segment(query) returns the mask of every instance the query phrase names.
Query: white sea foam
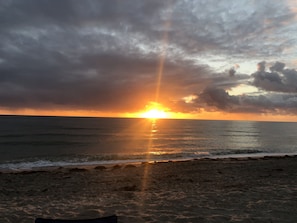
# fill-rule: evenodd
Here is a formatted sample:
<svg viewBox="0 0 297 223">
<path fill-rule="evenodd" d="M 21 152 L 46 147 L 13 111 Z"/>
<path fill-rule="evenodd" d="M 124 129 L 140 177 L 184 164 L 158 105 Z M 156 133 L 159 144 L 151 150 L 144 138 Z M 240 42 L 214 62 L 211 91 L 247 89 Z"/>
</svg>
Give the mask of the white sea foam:
<svg viewBox="0 0 297 223">
<path fill-rule="evenodd" d="M 132 163 L 153 162 L 181 161 L 185 160 L 202 159 L 206 158 L 213 159 L 237 158 L 245 158 L 252 157 L 250 158 L 273 157 L 297 156 L 297 153 L 256 153 L 252 154 L 237 154 L 213 155 L 193 156 L 188 156 L 176 158 L 166 159 L 161 157 L 157 158 L 137 159 L 114 160 L 82 161 L 81 162 L 75 161 L 58 161 L 42 160 L 27 162 L 20 162 L 0 164 L 0 171 L 5 172 L 9 172 L 14 171 L 12 172 L 25 171 L 31 171 L 37 169 L 47 168 L 70 167 L 88 166 L 107 165 L 111 165 Z"/>
</svg>

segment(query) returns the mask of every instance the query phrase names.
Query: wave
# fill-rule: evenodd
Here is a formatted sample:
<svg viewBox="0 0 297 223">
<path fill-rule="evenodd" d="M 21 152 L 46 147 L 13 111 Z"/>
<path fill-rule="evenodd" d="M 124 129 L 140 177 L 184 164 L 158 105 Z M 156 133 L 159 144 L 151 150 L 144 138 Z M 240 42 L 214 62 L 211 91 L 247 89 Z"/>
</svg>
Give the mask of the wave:
<svg viewBox="0 0 297 223">
<path fill-rule="evenodd" d="M 227 151 L 214 151 L 210 152 L 206 151 L 185 151 L 179 152 L 171 151 L 167 152 L 161 151 L 154 151 L 149 153 L 135 154 L 116 154 L 94 155 L 67 155 L 56 157 L 41 157 L 37 158 L 25 159 L 16 160 L 8 162 L 0 163 L 0 171 L 16 171 L 33 170 L 37 168 L 65 167 L 78 166 L 92 166 L 101 165 L 116 164 L 133 163 L 150 162 L 169 161 L 186 160 L 208 158 L 214 158 L 241 157 L 260 156 L 258 157 L 269 155 L 281 155 L 271 153 L 269 154 L 264 151 L 258 150 L 231 150 Z M 288 154 L 280 154 L 283 155 L 290 155 Z"/>
</svg>

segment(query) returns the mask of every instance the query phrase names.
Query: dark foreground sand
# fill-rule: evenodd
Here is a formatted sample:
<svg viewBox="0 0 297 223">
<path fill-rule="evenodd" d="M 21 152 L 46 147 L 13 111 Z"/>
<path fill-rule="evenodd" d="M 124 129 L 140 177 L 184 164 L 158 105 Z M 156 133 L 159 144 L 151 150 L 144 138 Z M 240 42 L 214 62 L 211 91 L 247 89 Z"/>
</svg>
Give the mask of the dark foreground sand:
<svg viewBox="0 0 297 223">
<path fill-rule="evenodd" d="M 119 223 L 154 222 L 245 222 L 290 223 L 297 222 L 297 157 L 289 157 L 277 158 L 268 158 L 239 160 L 233 159 L 209 160 L 199 160 L 183 162 L 173 162 L 153 164 L 143 164 L 136 167 L 132 165 L 120 166 L 111 166 L 106 169 L 102 167 L 87 169 L 71 169 L 61 168 L 56 170 L 15 173 L 0 173 L 0 223 L 25 222 L 32 223 L 36 217 L 69 218 L 69 219 L 92 218 L 114 214 L 119 215 Z"/>
</svg>

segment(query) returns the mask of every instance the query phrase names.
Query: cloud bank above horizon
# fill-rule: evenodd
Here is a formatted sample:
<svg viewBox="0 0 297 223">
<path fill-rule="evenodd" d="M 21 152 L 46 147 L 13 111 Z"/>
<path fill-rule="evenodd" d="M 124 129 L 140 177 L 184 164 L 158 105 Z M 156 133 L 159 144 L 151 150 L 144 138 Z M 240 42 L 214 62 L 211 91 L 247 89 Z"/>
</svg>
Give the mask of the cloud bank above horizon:
<svg viewBox="0 0 297 223">
<path fill-rule="evenodd" d="M 61 1 L 37 0 L 0 1 L 0 108 L 8 110 L 29 109 L 94 110 L 100 112 L 136 112 L 142 109 L 148 102 L 156 100 L 156 90 L 160 79 L 158 101 L 173 111 L 200 115 L 201 111 L 236 113 L 297 115 L 297 44 L 297 5 L 296 1 L 257 0 L 172 0 L 162 1 L 154 0 L 146 1 L 132 0 L 120 1 L 116 0 L 86 1 L 69 0 Z M 162 77 L 157 76 L 161 70 Z"/>
</svg>

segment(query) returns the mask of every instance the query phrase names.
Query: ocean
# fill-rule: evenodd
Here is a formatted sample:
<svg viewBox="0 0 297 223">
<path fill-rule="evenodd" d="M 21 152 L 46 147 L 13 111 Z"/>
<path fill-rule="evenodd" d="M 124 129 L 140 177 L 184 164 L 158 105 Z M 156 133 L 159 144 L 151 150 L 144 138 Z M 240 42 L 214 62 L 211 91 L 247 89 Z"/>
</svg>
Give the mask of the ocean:
<svg viewBox="0 0 297 223">
<path fill-rule="evenodd" d="M 122 118 L 97 118 L 75 117 L 48 117 L 26 116 L 0 116 L 0 171 L 8 171 L 29 170 L 42 167 L 57 167 L 87 165 L 98 165 L 124 163 L 161 161 L 224 157 L 236 157 L 297 154 L 297 123 L 281 122 L 228 121 L 184 120 L 158 119 L 159 120 Z"/>
</svg>

